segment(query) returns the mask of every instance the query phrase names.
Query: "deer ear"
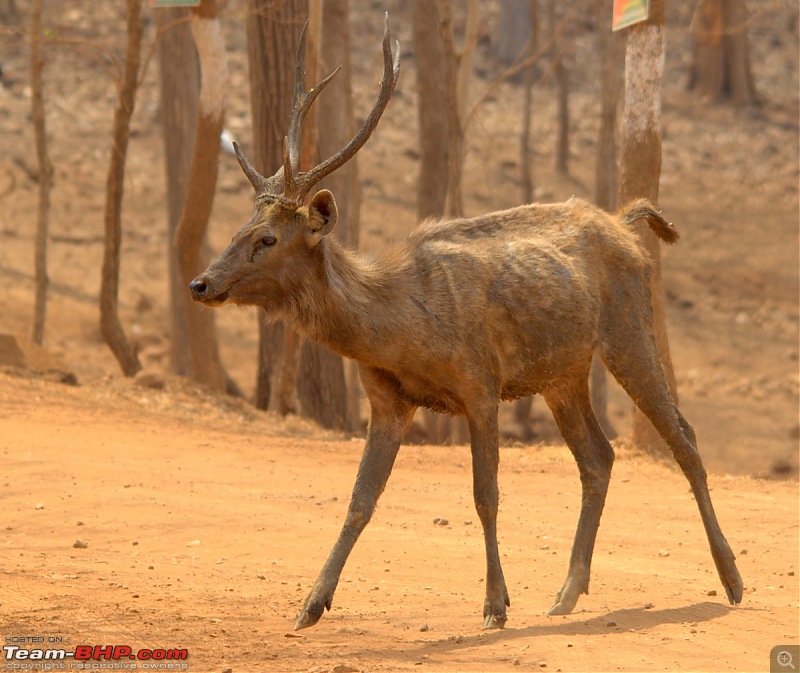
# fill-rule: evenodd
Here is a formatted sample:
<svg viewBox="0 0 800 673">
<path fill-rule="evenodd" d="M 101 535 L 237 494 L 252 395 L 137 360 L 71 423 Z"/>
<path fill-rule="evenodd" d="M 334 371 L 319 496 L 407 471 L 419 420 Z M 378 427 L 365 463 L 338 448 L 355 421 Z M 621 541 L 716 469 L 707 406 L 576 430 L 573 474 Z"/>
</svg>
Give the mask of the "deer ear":
<svg viewBox="0 0 800 673">
<path fill-rule="evenodd" d="M 338 211 L 333 194 L 328 190 L 324 189 L 317 192 L 313 197 L 309 205 L 309 228 L 317 240 L 321 237 L 327 235 L 333 228 L 336 223 L 338 216 Z"/>
</svg>

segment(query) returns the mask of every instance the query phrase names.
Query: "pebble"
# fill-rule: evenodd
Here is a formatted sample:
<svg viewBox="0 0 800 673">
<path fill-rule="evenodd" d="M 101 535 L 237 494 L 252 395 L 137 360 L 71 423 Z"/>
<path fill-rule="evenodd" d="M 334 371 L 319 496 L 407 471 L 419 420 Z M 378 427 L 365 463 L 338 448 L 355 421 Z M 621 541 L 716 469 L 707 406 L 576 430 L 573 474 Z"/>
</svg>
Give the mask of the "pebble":
<svg viewBox="0 0 800 673">
<path fill-rule="evenodd" d="M 668 557 L 670 556 L 670 552 L 666 550 L 663 550 L 659 551 L 659 556 L 662 557 Z"/>
<path fill-rule="evenodd" d="M 80 539 L 77 539 L 72 546 L 77 549 L 84 549 L 89 547 L 88 542 Z"/>
<path fill-rule="evenodd" d="M 707 593 L 708 596 L 715 596 L 717 595 L 717 591 L 715 590 L 709 590 Z"/>
<path fill-rule="evenodd" d="M 616 627 L 617 626 L 617 622 L 615 621 L 610 621 L 608 622 L 607 622 L 606 626 L 610 628 L 612 627 Z"/>
<path fill-rule="evenodd" d="M 42 510 L 45 508 L 43 504 L 42 503 L 38 503 L 35 505 L 35 509 L 38 510 Z"/>
<path fill-rule="evenodd" d="M 433 519 L 433 524 L 441 526 L 445 526 L 449 525 L 449 520 L 445 518 L 441 517 L 437 517 Z"/>
<path fill-rule="evenodd" d="M 419 631 L 424 632 L 428 632 L 429 630 L 429 625 L 426 623 L 420 624 Z"/>
</svg>

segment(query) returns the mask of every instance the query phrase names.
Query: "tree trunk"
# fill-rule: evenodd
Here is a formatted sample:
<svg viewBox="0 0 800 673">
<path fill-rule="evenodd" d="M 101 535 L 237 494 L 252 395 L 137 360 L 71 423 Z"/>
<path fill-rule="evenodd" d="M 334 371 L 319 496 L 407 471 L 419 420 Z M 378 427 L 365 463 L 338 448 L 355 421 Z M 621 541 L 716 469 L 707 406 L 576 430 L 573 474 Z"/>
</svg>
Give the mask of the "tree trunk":
<svg viewBox="0 0 800 673">
<path fill-rule="evenodd" d="M 522 193 L 523 203 L 533 203 L 535 199 L 535 188 L 533 167 L 534 155 L 531 139 L 533 96 L 533 91 L 536 71 L 535 62 L 531 62 L 524 70 L 523 118 L 520 145 L 520 154 Z M 522 431 L 522 440 L 529 441 L 533 435 L 530 425 L 530 419 L 533 407 L 533 400 L 531 396 L 514 401 L 514 416 Z M 539 46 L 538 0 L 528 0 L 529 6 L 530 32 L 529 47 L 528 53 L 534 54 Z"/>
<path fill-rule="evenodd" d="M 444 51 L 439 30 L 439 20 L 438 3 L 427 0 L 414 0 L 413 7 L 414 44 L 416 65 L 416 84 L 417 88 L 420 162 L 417 186 L 417 217 L 420 222 L 430 217 L 441 217 L 444 213 L 448 184 L 448 127 L 446 101 L 446 85 L 443 66 L 444 60 Z"/>
<path fill-rule="evenodd" d="M 35 273 L 35 296 L 32 337 L 33 341 L 41 345 L 43 341 L 45 326 L 48 280 L 47 271 L 47 247 L 50 204 L 50 195 L 53 177 L 53 167 L 50 160 L 47 147 L 46 120 L 44 107 L 42 77 L 44 65 L 44 57 L 42 51 L 42 0 L 33 0 L 31 10 L 30 46 L 31 50 L 31 111 L 34 128 L 36 151 L 38 165 L 39 191 L 34 261 Z"/>
<path fill-rule="evenodd" d="M 132 376 L 142 369 L 137 354 L 125 335 L 118 317 L 118 300 L 121 247 L 121 213 L 124 185 L 125 168 L 130 130 L 130 121 L 133 113 L 138 82 L 142 33 L 141 0 L 127 0 L 126 22 L 127 26 L 127 47 L 123 79 L 119 84 L 119 93 L 113 121 L 111 156 L 107 177 L 104 222 L 105 237 L 100 294 L 100 327 L 103 338 L 118 361 L 125 376 Z"/>
<path fill-rule="evenodd" d="M 618 182 L 616 137 L 617 115 L 623 80 L 625 37 L 622 32 L 611 33 L 611 9 L 605 0 L 595 0 L 595 27 L 598 38 L 598 50 L 601 66 L 601 99 L 600 122 L 596 163 L 595 202 L 606 211 L 613 212 L 616 208 Z M 594 412 L 604 432 L 609 439 L 615 438 L 618 434 L 608 418 L 607 370 L 596 354 L 593 359 L 591 374 L 591 395 Z"/>
<path fill-rule="evenodd" d="M 557 126 L 555 156 L 555 170 L 562 175 L 568 175 L 569 171 L 569 91 L 568 74 L 564 62 L 564 49 L 555 41 L 551 48 L 552 65 L 557 89 Z M 548 6 L 549 14 L 549 26 L 551 35 L 555 35 L 560 26 L 556 13 L 556 0 L 551 0 Z M 569 37 L 563 37 L 564 41 Z"/>
<path fill-rule="evenodd" d="M 509 66 L 519 59 L 529 42 L 532 32 L 535 8 L 530 0 L 500 0 L 496 37 L 493 42 L 493 50 L 495 55 L 504 65 Z"/>
<path fill-rule="evenodd" d="M 449 143 L 447 100 L 447 86 L 443 67 L 445 57 L 442 39 L 439 29 L 440 20 L 438 3 L 427 0 L 413 0 L 413 22 L 417 96 L 418 104 L 418 144 L 420 155 L 419 173 L 417 183 L 417 216 L 419 223 L 430 217 L 440 217 L 444 215 L 448 189 Z M 443 417 L 428 410 L 423 410 L 423 419 L 427 440 L 432 443 L 441 443 L 446 437 L 440 426 Z"/>
<path fill-rule="evenodd" d="M 215 0 L 203 0 L 200 6 L 192 11 L 191 30 L 198 53 L 201 71 L 201 83 L 193 153 L 186 190 L 186 197 L 180 220 L 175 232 L 175 243 L 184 289 L 183 295 L 186 311 L 192 378 L 218 392 L 225 392 L 227 384 L 219 353 L 212 311 L 205 310 L 190 298 L 188 283 L 204 269 L 202 249 L 211 212 L 217 179 L 221 133 L 224 121 L 224 108 L 227 83 L 227 60 Z"/>
<path fill-rule="evenodd" d="M 463 151 L 464 133 L 459 112 L 460 106 L 458 98 L 458 56 L 455 46 L 451 13 L 450 0 L 437 0 L 440 21 L 439 25 L 444 54 L 445 98 L 443 103 L 447 110 L 449 147 L 447 213 L 448 217 L 460 217 L 464 215 L 463 200 Z"/>
<path fill-rule="evenodd" d="M 660 102 L 665 46 L 663 0 L 650 0 L 650 20 L 628 28 L 625 67 L 625 104 L 622 123 L 622 139 L 618 203 L 623 204 L 642 196 L 657 203 L 661 167 Z M 672 394 L 677 402 L 677 387 L 670 355 L 665 321 L 661 272 L 661 261 L 659 240 L 644 223 L 638 226 L 638 234 L 653 262 L 651 281 L 651 298 L 653 310 L 653 325 L 658 351 Z M 646 417 L 634 406 L 633 413 L 633 440 L 636 445 L 654 454 L 668 455 L 665 444 Z"/>
<path fill-rule="evenodd" d="M 745 0 L 699 0 L 696 6 L 691 28 L 694 38 L 694 62 L 690 73 L 689 88 L 709 100 L 728 100 L 737 105 L 758 104 L 758 99 L 751 71 L 747 30 L 748 15 Z"/>
<path fill-rule="evenodd" d="M 463 51 L 459 53 L 456 48 L 452 21 L 450 0 L 438 0 L 439 25 L 444 55 L 444 65 L 448 136 L 449 149 L 447 206 L 446 207 L 448 218 L 464 217 L 463 180 L 463 170 L 467 85 L 466 67 L 471 61 L 471 54 L 474 44 L 469 34 L 465 36 L 465 46 Z M 445 417 L 432 427 L 438 426 L 437 443 L 448 440 L 454 443 L 469 443 L 469 434 L 466 421 L 463 417 Z M 476 3 L 470 1 L 469 12 L 474 15 L 477 9 Z"/>
<path fill-rule="evenodd" d="M 295 58 L 302 28 L 309 15 L 307 0 L 248 0 L 247 30 L 250 95 L 253 130 L 253 166 L 263 175 L 272 175 L 283 162 L 283 143 L 290 115 L 293 89 Z M 295 408 L 294 392 L 295 380 L 287 381 L 286 377 L 296 374 L 299 354 L 298 340 L 281 323 L 265 322 L 263 311 L 259 311 L 259 353 L 255 403 L 258 408 L 268 409 L 272 397 L 276 410 L 282 413 Z M 296 359 L 282 364 L 280 358 L 287 357 Z M 273 380 L 278 373 L 282 380 Z"/>
<path fill-rule="evenodd" d="M 326 28 L 320 40 L 318 79 L 341 65 L 342 69 L 315 104 L 317 108 L 317 130 L 319 158 L 324 159 L 334 154 L 347 144 L 356 132 L 351 81 L 351 48 L 349 18 L 349 0 L 324 0 L 321 25 Z M 305 359 L 301 356 L 300 382 L 312 376 L 320 379 L 315 386 L 298 387 L 302 410 L 317 420 L 335 424 L 330 426 L 353 431 L 360 428 L 360 386 L 357 363 L 347 361 L 347 378 L 343 359 L 319 344 L 310 345 L 303 349 L 320 349 L 313 357 Z M 360 229 L 360 207 L 361 197 L 357 156 L 320 182 L 319 188 L 331 189 L 336 198 L 339 219 L 333 234 L 347 247 L 358 250 Z M 328 391 L 328 399 L 314 399 L 313 394 L 317 391 Z"/>
<path fill-rule="evenodd" d="M 535 77 L 535 64 L 531 63 L 524 70 L 523 118 L 520 145 L 520 155 L 522 190 L 522 197 L 523 203 L 532 203 L 535 199 L 535 191 L 533 169 L 533 150 L 531 146 L 531 126 L 533 99 L 533 88 Z M 533 55 L 538 46 L 537 0 L 528 0 L 530 25 L 529 53 Z"/>
<path fill-rule="evenodd" d="M 160 72 L 160 105 L 167 184 L 167 198 L 168 216 L 167 227 L 171 339 L 170 358 L 172 371 L 183 376 L 192 377 L 190 351 L 185 347 L 189 340 L 185 299 L 185 285 L 182 278 L 175 248 L 172 244 L 186 198 L 186 191 L 196 129 L 197 109 L 200 87 L 199 64 L 190 26 L 191 12 L 184 8 L 162 8 L 155 11 L 159 34 L 158 49 Z"/>
</svg>

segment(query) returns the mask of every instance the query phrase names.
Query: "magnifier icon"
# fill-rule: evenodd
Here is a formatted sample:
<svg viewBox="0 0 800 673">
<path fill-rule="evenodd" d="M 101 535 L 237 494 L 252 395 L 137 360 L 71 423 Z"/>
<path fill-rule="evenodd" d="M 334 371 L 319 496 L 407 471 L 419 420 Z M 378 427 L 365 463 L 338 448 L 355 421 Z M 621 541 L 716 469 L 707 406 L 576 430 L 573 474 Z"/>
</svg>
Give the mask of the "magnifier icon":
<svg viewBox="0 0 800 673">
<path fill-rule="evenodd" d="M 793 658 L 790 652 L 784 650 L 777 654 L 777 661 L 780 666 L 785 667 L 789 667 L 793 670 L 797 670 L 793 663 Z"/>
</svg>

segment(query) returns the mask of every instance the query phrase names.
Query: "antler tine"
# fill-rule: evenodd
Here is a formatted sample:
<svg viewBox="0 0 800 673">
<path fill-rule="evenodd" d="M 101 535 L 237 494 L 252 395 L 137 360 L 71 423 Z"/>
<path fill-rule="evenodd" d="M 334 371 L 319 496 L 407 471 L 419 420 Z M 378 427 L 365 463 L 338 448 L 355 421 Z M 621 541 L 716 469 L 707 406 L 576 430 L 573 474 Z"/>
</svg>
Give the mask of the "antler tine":
<svg viewBox="0 0 800 673">
<path fill-rule="evenodd" d="M 284 156 L 285 195 L 290 197 L 294 189 L 295 179 L 300 174 L 299 167 L 302 139 L 302 125 L 306 115 L 317 96 L 340 70 L 341 66 L 337 68 L 314 87 L 306 92 L 305 81 L 306 41 L 308 24 L 307 20 L 300 37 L 296 59 L 294 88 L 288 135 L 285 139 Z"/>
<path fill-rule="evenodd" d="M 271 178 L 266 178 L 256 171 L 244 155 L 239 145 L 234 140 L 233 145 L 236 157 L 240 166 L 250 181 L 258 195 L 266 193 L 276 195 L 280 194 L 284 188 L 284 181 L 283 177 L 284 169 L 280 168 Z"/>
<path fill-rule="evenodd" d="M 340 151 L 306 173 L 300 174 L 295 177 L 297 194 L 292 196 L 297 200 L 301 200 L 316 183 L 351 159 L 368 140 L 375 128 L 393 92 L 399 76 L 400 62 L 400 46 L 399 41 L 395 41 L 395 53 L 392 55 L 388 11 L 385 16 L 383 41 L 382 45 L 384 58 L 384 73 L 378 98 L 375 105 L 358 132 L 348 144 Z M 316 90 L 317 95 L 323 85 L 319 85 Z"/>
</svg>

